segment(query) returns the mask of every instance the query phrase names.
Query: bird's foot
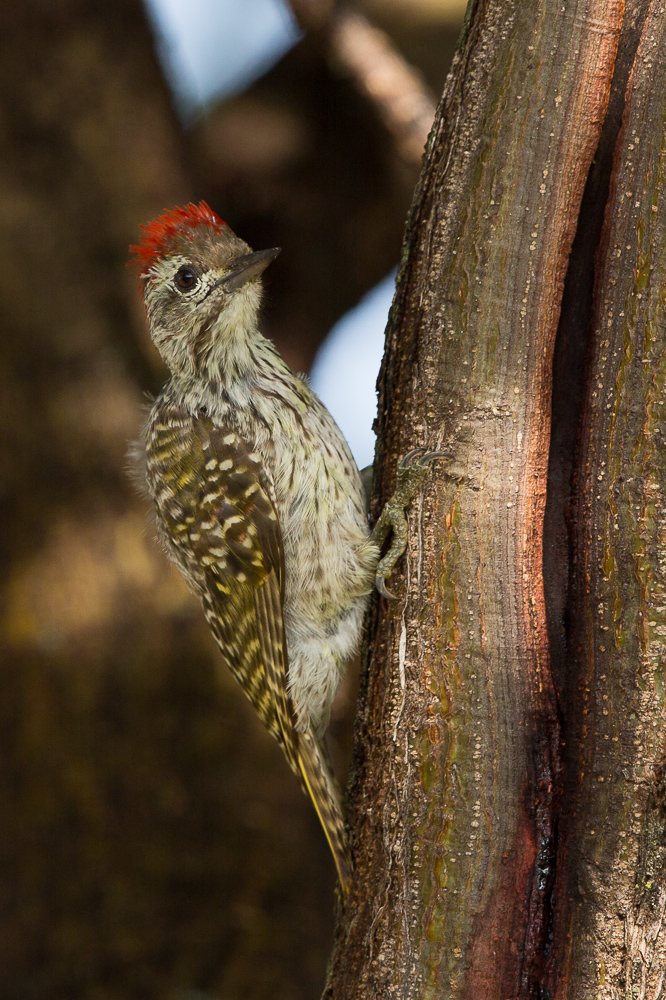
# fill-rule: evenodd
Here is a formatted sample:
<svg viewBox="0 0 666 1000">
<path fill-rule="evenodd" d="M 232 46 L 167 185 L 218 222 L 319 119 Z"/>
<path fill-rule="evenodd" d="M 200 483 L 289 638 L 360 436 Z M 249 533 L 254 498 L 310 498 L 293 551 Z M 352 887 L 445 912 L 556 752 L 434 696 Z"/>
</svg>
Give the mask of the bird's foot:
<svg viewBox="0 0 666 1000">
<path fill-rule="evenodd" d="M 438 458 L 447 457 L 446 453 L 439 451 L 428 451 L 424 448 L 415 448 L 405 455 L 398 466 L 396 488 L 392 496 L 385 505 L 379 518 L 372 531 L 371 538 L 380 548 L 391 532 L 393 537 L 390 548 L 378 563 L 375 580 L 377 589 L 384 598 L 394 601 L 398 598 L 386 588 L 385 580 L 391 573 L 395 565 L 405 550 L 407 542 L 407 522 L 405 516 L 405 510 L 417 492 L 431 462 Z"/>
</svg>

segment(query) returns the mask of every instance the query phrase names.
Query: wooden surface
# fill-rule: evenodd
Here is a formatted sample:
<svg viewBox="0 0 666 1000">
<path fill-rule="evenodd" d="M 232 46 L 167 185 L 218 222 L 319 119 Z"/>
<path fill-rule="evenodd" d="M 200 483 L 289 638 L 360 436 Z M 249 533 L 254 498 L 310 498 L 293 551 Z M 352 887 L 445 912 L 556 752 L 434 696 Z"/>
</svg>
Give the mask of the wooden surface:
<svg viewBox="0 0 666 1000">
<path fill-rule="evenodd" d="M 664 762 L 666 758 L 666 700 L 663 677 L 666 598 L 664 547 L 666 540 L 666 400 L 666 318 L 663 299 L 666 280 L 666 196 L 664 191 L 666 100 L 662 58 L 666 47 L 666 9 L 662 3 L 642 4 L 645 21 L 628 83 L 622 128 L 616 146 L 604 229 L 598 256 L 593 321 L 593 353 L 583 418 L 583 436 L 577 471 L 579 487 L 574 514 L 574 570 L 571 599 L 572 620 L 565 708 L 568 724 L 567 782 L 557 865 L 555 939 L 552 973 L 553 996 L 565 998 L 661 997 L 666 973 L 666 818 L 664 812 Z"/>
<path fill-rule="evenodd" d="M 380 383 L 379 498 L 389 495 L 396 456 L 421 443 L 448 451 L 451 458 L 436 467 L 410 514 L 409 554 L 404 575 L 392 581 L 401 601 L 378 609 L 357 726 L 350 813 L 356 869 L 349 908 L 341 917 L 326 998 L 460 997 L 481 998 L 532 997 L 541 982 L 548 930 L 560 733 L 549 663 L 541 564 L 550 414 L 551 362 L 564 276 L 585 181 L 606 109 L 622 11 L 620 2 L 476 4 L 437 115 L 408 228 Z"/>
</svg>

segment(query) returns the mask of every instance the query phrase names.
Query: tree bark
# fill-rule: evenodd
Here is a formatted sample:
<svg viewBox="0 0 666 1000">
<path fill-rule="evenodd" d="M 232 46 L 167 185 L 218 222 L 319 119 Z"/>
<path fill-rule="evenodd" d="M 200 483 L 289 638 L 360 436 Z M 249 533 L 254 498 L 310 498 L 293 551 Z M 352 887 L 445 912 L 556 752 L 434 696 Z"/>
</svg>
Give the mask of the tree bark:
<svg viewBox="0 0 666 1000">
<path fill-rule="evenodd" d="M 666 707 L 663 678 L 666 625 L 666 579 L 663 553 L 666 540 L 666 455 L 664 448 L 666 357 L 666 321 L 663 290 L 666 280 L 666 197 L 664 193 L 666 104 L 663 55 L 666 50 L 666 9 L 663 3 L 641 4 L 644 24 L 627 88 L 622 128 L 617 141 L 605 222 L 598 256 L 593 315 L 593 353 L 585 405 L 574 514 L 574 562 L 570 606 L 571 627 L 565 707 L 567 726 L 566 788 L 558 858 L 551 989 L 556 997 L 661 997 L 666 968 L 666 815 L 665 811 Z"/>
<path fill-rule="evenodd" d="M 404 579 L 392 581 L 401 596 L 397 607 L 380 604 L 371 621 L 372 643 L 358 717 L 349 815 L 356 868 L 350 901 L 341 917 L 325 996 L 337 1000 L 349 997 L 533 997 L 542 988 L 549 931 L 561 738 L 549 661 L 542 574 L 542 532 L 548 454 L 552 355 L 565 272 L 584 186 L 607 106 L 622 14 L 621 0 L 533 3 L 475 3 L 436 118 L 408 226 L 380 381 L 377 499 L 388 497 L 396 457 L 420 444 L 450 453 L 413 506 Z"/>
</svg>

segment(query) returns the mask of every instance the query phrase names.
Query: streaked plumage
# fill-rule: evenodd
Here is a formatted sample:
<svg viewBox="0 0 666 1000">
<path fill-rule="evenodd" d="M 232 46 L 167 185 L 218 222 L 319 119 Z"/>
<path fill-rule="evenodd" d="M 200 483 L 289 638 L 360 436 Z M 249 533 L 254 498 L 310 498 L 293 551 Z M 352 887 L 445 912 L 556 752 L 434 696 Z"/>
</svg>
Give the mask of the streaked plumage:
<svg viewBox="0 0 666 1000">
<path fill-rule="evenodd" d="M 341 810 L 320 743 L 345 664 L 358 645 L 368 596 L 373 586 L 378 557 L 378 546 L 370 539 L 360 478 L 349 449 L 333 419 L 303 380 L 293 374 L 257 328 L 261 272 L 271 251 L 254 255 L 204 203 L 169 212 L 149 226 L 135 251 L 152 337 L 173 375 L 151 411 L 145 438 L 148 484 L 165 548 L 199 599 L 221 652 L 268 730 L 274 735 L 317 809 L 335 858 L 343 890 L 347 885 L 349 864 Z"/>
</svg>

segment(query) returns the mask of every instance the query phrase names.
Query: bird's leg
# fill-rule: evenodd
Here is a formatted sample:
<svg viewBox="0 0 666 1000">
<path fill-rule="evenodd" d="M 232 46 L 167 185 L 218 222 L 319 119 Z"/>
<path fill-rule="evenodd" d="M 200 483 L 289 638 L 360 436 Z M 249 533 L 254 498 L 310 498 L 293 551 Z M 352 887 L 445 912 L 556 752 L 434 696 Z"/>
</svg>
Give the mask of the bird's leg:
<svg viewBox="0 0 666 1000">
<path fill-rule="evenodd" d="M 405 510 L 415 495 L 428 469 L 430 462 L 437 458 L 446 457 L 446 453 L 439 451 L 427 452 L 425 448 L 417 448 L 406 454 L 399 464 L 397 471 L 397 483 L 395 491 L 384 507 L 371 533 L 371 539 L 380 549 L 391 532 L 393 536 L 390 548 L 380 560 L 377 566 L 375 581 L 379 593 L 388 600 L 398 600 L 386 587 L 385 581 L 406 548 L 407 540 L 407 522 L 405 516 Z"/>
</svg>

